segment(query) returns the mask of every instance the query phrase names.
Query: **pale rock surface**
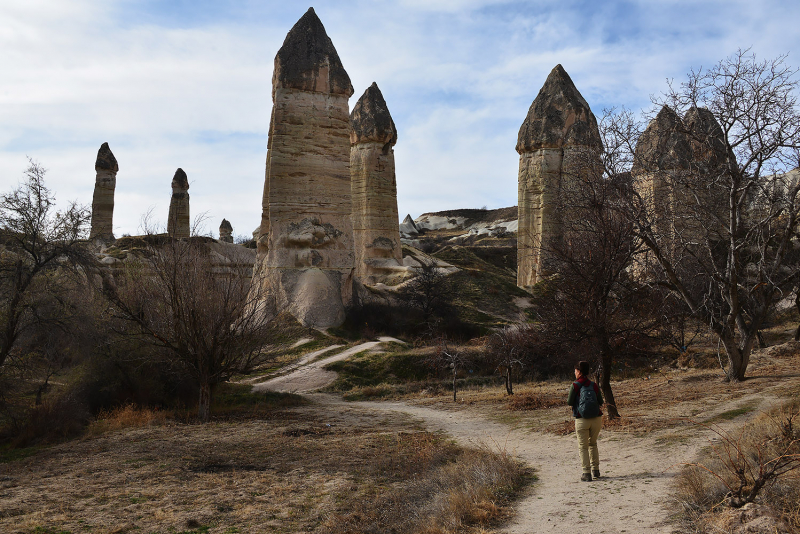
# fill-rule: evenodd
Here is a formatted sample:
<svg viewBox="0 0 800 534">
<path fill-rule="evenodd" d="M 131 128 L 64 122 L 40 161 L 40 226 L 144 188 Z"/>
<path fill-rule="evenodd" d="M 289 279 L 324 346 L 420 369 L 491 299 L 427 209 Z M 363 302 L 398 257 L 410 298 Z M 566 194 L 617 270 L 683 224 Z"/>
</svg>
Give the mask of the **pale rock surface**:
<svg viewBox="0 0 800 534">
<path fill-rule="evenodd" d="M 113 240 L 113 219 L 114 197 L 118 167 L 118 163 L 106 141 L 100 147 L 95 164 L 96 176 L 96 181 L 93 195 L 90 238 L 98 238 L 108 240 Z"/>
<path fill-rule="evenodd" d="M 551 72 L 532 104 L 519 131 L 516 149 L 520 156 L 518 183 L 518 268 L 517 285 L 527 290 L 549 273 L 545 249 L 562 238 L 562 220 L 566 215 L 561 208 L 561 192 L 566 182 L 573 181 L 586 172 L 600 172 L 594 157 L 602 146 L 596 120 L 589 106 L 561 65 L 557 65 Z"/>
<path fill-rule="evenodd" d="M 354 273 L 357 280 L 368 285 L 386 282 L 401 270 L 402 250 L 399 231 L 394 153 L 393 147 L 397 140 L 397 131 L 378 85 L 374 82 L 357 102 L 350 116 L 351 132 L 350 170 L 353 208 L 352 214 L 355 263 Z"/>
<path fill-rule="evenodd" d="M 188 178 L 183 169 L 178 168 L 175 173 L 171 183 L 172 193 L 169 210 L 167 228 L 167 233 L 174 238 L 188 238 L 190 235 L 190 229 L 191 225 L 190 221 L 189 194 L 188 195 L 189 185 Z"/>
<path fill-rule="evenodd" d="M 263 307 L 266 314 L 273 315 L 280 309 L 289 309 L 295 317 L 307 326 L 326 327 L 339 325 L 344 319 L 344 308 L 352 301 L 354 264 L 350 170 L 350 130 L 348 100 L 354 91 L 329 36 L 312 8 L 292 28 L 275 58 L 272 90 L 273 106 L 270 126 L 261 224 L 258 241 L 258 263 L 255 276 L 264 296 Z"/>
<path fill-rule="evenodd" d="M 399 226 L 399 232 L 403 238 L 413 238 L 419 235 L 419 232 L 416 226 L 414 221 L 408 213 L 403 222 Z"/>
<path fill-rule="evenodd" d="M 231 224 L 228 220 L 223 218 L 219 228 L 219 240 L 223 242 L 229 243 L 233 243 L 233 239 L 232 235 L 233 229 Z"/>
</svg>

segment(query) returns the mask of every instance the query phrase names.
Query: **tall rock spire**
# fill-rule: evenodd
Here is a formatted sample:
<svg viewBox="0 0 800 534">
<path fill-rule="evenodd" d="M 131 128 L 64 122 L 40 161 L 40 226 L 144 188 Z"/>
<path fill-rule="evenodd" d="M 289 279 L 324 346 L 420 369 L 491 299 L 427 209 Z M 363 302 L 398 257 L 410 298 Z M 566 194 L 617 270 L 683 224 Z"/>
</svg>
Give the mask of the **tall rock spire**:
<svg viewBox="0 0 800 534">
<path fill-rule="evenodd" d="M 169 210 L 167 230 L 169 235 L 176 238 L 188 238 L 190 235 L 190 218 L 189 195 L 188 193 L 189 187 L 188 177 L 182 168 L 178 168 L 175 173 L 171 182 L 172 194 Z"/>
<path fill-rule="evenodd" d="M 258 250 L 257 286 L 264 299 L 264 309 L 269 315 L 285 308 L 304 324 L 319 327 L 339 325 L 344 321 L 344 308 L 352 302 L 354 257 L 353 252 L 352 207 L 349 166 L 350 134 L 348 99 L 353 93 L 353 88 L 331 41 L 312 8 L 290 30 L 276 57 L 272 93 L 273 105 L 270 126 Z"/>
<path fill-rule="evenodd" d="M 376 83 L 373 83 L 358 100 L 350 116 L 351 133 L 350 168 L 353 205 L 353 224 L 355 259 L 355 275 L 358 280 L 369 285 L 394 281 L 392 276 L 402 269 L 402 250 L 400 240 L 394 153 L 393 147 L 397 140 L 396 128 L 382 94 Z"/>
<path fill-rule="evenodd" d="M 601 172 L 595 161 L 597 152 L 602 146 L 596 120 L 587 103 L 561 65 L 557 65 L 551 72 L 529 109 L 527 116 L 519 131 L 516 149 L 520 156 L 518 184 L 519 219 L 518 242 L 518 264 L 517 285 L 528 290 L 550 272 L 546 250 L 562 238 L 562 218 L 568 216 L 561 208 L 561 192 L 566 182 L 576 180 L 581 174 Z"/>
<path fill-rule="evenodd" d="M 95 187 L 93 196 L 90 238 L 113 239 L 113 216 L 116 176 L 119 169 L 117 160 L 110 149 L 108 143 L 104 141 L 98 152 L 95 165 L 96 177 Z"/>
</svg>

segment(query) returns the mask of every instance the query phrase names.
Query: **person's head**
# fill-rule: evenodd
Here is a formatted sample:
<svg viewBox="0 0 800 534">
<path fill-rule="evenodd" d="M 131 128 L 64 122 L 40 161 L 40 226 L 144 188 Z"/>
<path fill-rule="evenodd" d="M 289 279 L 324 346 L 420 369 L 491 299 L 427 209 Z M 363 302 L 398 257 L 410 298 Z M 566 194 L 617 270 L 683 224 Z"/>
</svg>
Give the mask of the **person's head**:
<svg viewBox="0 0 800 534">
<path fill-rule="evenodd" d="M 591 370 L 591 364 L 587 361 L 580 361 L 575 364 L 575 374 L 576 378 L 580 376 L 584 376 L 588 377 Z"/>
</svg>

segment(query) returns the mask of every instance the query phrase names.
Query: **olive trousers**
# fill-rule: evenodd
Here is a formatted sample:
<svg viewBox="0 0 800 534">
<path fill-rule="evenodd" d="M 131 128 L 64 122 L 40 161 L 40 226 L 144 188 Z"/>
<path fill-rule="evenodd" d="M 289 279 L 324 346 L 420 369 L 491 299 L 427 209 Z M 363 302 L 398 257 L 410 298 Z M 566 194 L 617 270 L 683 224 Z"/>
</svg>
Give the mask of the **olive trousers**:
<svg viewBox="0 0 800 534">
<path fill-rule="evenodd" d="M 583 473 L 589 473 L 593 470 L 599 470 L 599 456 L 597 444 L 597 439 L 602 427 L 602 416 L 588 419 L 582 418 L 575 419 L 575 429 Z"/>
</svg>

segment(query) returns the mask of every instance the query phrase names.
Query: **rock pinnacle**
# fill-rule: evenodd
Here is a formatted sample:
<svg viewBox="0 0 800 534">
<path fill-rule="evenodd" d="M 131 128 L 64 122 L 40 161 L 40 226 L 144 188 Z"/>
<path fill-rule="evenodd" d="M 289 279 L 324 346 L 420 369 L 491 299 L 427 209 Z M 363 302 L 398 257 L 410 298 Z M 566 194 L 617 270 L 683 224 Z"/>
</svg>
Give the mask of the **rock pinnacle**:
<svg viewBox="0 0 800 534">
<path fill-rule="evenodd" d="M 343 66 L 337 52 L 322 23 L 312 8 L 308 9 L 289 32 L 276 56 L 273 77 L 273 92 L 277 86 L 311 92 L 352 95 L 354 91 L 350 79 Z"/>
<path fill-rule="evenodd" d="M 530 107 L 526 118 L 519 131 L 516 149 L 519 154 L 543 148 L 561 148 L 569 145 L 592 146 L 600 146 L 601 142 L 599 138 L 596 120 L 588 105 L 563 67 L 559 64 L 553 69 Z"/>
<path fill-rule="evenodd" d="M 366 142 L 374 142 L 386 144 L 393 146 L 397 140 L 397 133 L 396 128 L 382 94 L 376 83 L 374 82 L 359 99 L 350 114 L 351 134 L 351 144 Z"/>
</svg>

